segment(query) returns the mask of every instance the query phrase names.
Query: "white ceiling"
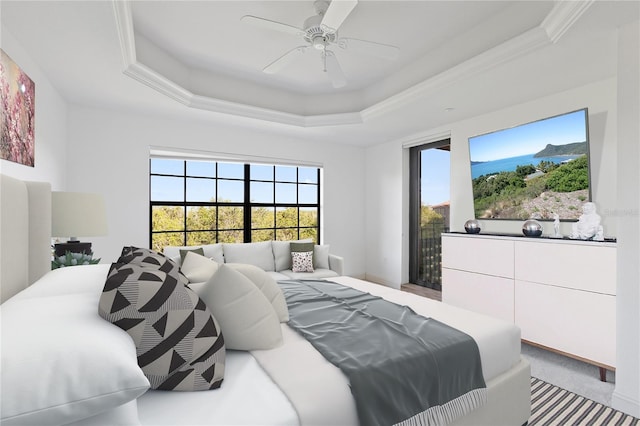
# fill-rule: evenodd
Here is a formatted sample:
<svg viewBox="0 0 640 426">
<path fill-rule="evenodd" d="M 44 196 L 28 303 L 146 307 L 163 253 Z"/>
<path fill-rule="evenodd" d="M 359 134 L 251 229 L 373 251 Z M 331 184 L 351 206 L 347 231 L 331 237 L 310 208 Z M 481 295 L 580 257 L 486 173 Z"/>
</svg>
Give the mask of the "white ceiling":
<svg viewBox="0 0 640 426">
<path fill-rule="evenodd" d="M 615 28 L 638 17 L 637 1 L 446 1 L 360 0 L 339 30 L 339 35 L 399 46 L 399 58 L 393 62 L 342 49 L 334 50 L 347 78 L 347 86 L 335 90 L 323 70 L 318 52 L 310 51 L 277 74 L 263 74 L 262 68 L 292 48 L 305 43 L 295 36 L 259 28 L 240 21 L 243 15 L 253 15 L 299 27 L 314 13 L 313 0 L 269 1 L 1 1 L 2 26 L 19 41 L 63 96 L 71 103 L 160 114 L 255 127 L 320 141 L 330 138 L 338 142 L 366 145 L 405 138 L 424 130 L 615 75 Z"/>
</svg>

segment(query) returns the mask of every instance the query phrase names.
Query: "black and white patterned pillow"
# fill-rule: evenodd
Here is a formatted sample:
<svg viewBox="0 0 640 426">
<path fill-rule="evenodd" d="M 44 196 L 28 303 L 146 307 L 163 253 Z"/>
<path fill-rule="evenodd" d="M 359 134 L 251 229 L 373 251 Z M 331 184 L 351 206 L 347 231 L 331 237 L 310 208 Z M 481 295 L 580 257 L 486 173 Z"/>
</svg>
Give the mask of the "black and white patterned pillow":
<svg viewBox="0 0 640 426">
<path fill-rule="evenodd" d="M 209 390 L 219 388 L 224 377 L 225 355 L 225 344 L 219 325 L 203 301 L 190 289 L 184 285 L 172 275 L 158 269 L 130 264 L 112 264 L 99 303 L 99 314 L 108 321 L 125 330 L 133 339 L 136 347 L 138 363 L 153 389 L 187 391 Z"/>
<path fill-rule="evenodd" d="M 190 282 L 182 273 L 178 264 L 174 261 L 163 254 L 149 249 L 132 246 L 125 246 L 122 250 L 121 255 L 116 263 L 123 264 L 127 264 L 129 263 L 157 269 L 168 274 L 172 275 L 183 284 L 186 285 Z"/>
<path fill-rule="evenodd" d="M 312 250 L 307 252 L 292 252 L 292 272 L 314 272 L 313 263 L 313 254 Z"/>
</svg>

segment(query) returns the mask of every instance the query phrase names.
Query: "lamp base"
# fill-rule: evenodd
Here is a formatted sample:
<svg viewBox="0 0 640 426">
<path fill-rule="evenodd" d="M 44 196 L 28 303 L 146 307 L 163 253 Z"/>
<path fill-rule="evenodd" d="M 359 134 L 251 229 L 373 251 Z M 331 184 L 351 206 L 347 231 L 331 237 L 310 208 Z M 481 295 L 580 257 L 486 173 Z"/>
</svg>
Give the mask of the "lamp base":
<svg viewBox="0 0 640 426">
<path fill-rule="evenodd" d="M 91 247 L 92 243 L 88 242 L 83 242 L 76 241 L 72 242 L 60 243 L 55 244 L 55 255 L 59 257 L 64 255 L 68 251 L 74 253 L 80 253 L 91 254 Z"/>
</svg>

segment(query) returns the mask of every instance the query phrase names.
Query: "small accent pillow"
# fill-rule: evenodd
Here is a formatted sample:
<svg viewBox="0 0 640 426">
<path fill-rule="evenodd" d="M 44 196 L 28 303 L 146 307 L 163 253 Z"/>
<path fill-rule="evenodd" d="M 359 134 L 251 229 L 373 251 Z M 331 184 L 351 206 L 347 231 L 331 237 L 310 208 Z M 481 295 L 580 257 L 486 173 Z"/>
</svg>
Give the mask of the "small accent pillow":
<svg viewBox="0 0 640 426">
<path fill-rule="evenodd" d="M 291 251 L 290 244 L 293 242 L 314 242 L 310 239 L 302 239 L 304 240 L 288 241 L 277 241 L 275 240 L 271 241 L 273 253 L 275 261 L 275 271 L 280 271 L 287 270 L 291 269 Z"/>
<path fill-rule="evenodd" d="M 289 317 L 287 304 L 281 289 L 274 278 L 271 277 L 268 273 L 257 267 L 249 264 L 231 263 L 226 265 L 241 273 L 252 281 L 265 296 L 269 301 L 273 307 L 281 323 L 282 322 L 289 322 Z"/>
<path fill-rule="evenodd" d="M 187 252 L 182 264 L 181 271 L 188 279 L 190 283 L 206 282 L 218 269 L 218 263 L 195 252 L 196 251 Z"/>
<path fill-rule="evenodd" d="M 180 271 L 179 265 L 174 261 L 162 254 L 152 250 L 144 248 L 140 248 L 132 246 L 124 246 L 120 257 L 116 263 L 121 264 L 127 264 L 129 263 L 146 267 L 157 269 L 173 276 L 184 285 L 188 284 L 188 280 Z"/>
<path fill-rule="evenodd" d="M 263 293 L 244 275 L 225 264 L 221 264 L 215 274 L 204 285 L 198 286 L 195 290 L 202 299 L 215 314 L 225 338 L 225 344 L 228 349 L 245 350 L 271 349 L 283 343 L 282 333 L 278 317 L 274 309 Z"/>
<path fill-rule="evenodd" d="M 185 286 L 172 275 L 157 269 L 131 264 L 112 264 L 99 303 L 99 314 L 108 321 L 125 330 L 132 338 L 136 347 L 138 364 L 151 384 L 151 388 L 163 390 L 193 391 L 215 389 L 221 386 L 224 374 L 225 352 L 224 339 L 217 322 L 205 304 L 192 290 Z"/>
<path fill-rule="evenodd" d="M 313 263 L 313 251 L 306 252 L 292 252 L 292 272 L 314 272 Z"/>
<path fill-rule="evenodd" d="M 197 248 L 191 249 L 180 249 L 180 259 L 181 265 L 184 261 L 185 257 L 187 253 L 191 252 L 204 256 L 204 250 L 201 246 Z"/>
<path fill-rule="evenodd" d="M 314 248 L 314 243 L 312 242 L 291 242 L 290 245 L 290 249 L 292 253 L 295 252 L 313 252 Z"/>
</svg>

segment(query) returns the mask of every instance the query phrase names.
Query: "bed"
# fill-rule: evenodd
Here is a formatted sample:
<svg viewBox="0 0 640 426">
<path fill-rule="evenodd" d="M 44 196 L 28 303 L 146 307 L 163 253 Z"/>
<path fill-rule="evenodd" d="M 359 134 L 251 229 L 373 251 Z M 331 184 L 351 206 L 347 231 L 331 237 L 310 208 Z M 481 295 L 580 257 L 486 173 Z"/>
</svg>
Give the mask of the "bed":
<svg viewBox="0 0 640 426">
<path fill-rule="evenodd" d="M 286 323 L 280 325 L 284 344 L 274 349 L 248 351 L 226 350 L 224 382 L 219 389 L 200 392 L 178 392 L 147 390 L 144 375 L 129 363 L 132 350 L 135 360 L 135 350 L 127 334 L 97 316 L 98 302 L 110 265 L 103 264 L 66 268 L 48 272 L 50 261 L 50 187 L 45 183 L 25 182 L 1 175 L 0 226 L 0 286 L 2 290 L 2 424 L 148 425 L 358 425 L 357 408 L 347 379 L 343 372 L 325 359 L 309 342 Z M 530 367 L 520 355 L 520 331 L 514 325 L 383 286 L 344 276 L 330 280 L 346 287 L 374 295 L 396 304 L 409 306 L 418 314 L 433 318 L 467 334 L 477 343 L 486 389 L 486 402 L 449 423 L 453 425 L 525 425 L 530 415 Z"/>
</svg>

